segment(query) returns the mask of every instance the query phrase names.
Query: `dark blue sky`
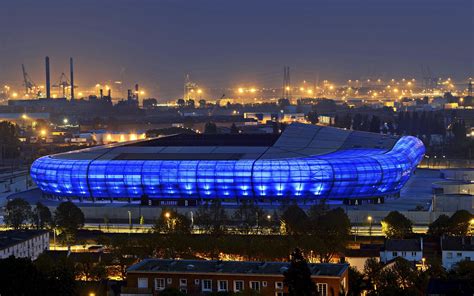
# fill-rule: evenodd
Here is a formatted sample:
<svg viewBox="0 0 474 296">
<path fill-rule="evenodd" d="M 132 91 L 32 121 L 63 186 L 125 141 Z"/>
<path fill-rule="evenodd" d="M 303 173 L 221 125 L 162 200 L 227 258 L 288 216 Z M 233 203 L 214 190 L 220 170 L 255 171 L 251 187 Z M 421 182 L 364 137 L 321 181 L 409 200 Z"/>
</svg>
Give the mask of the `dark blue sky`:
<svg viewBox="0 0 474 296">
<path fill-rule="evenodd" d="M 315 0 L 310 1 L 248 0 L 80 0 L 75 1 L 59 0 L 2 0 L 0 8 L 0 83 L 21 84 L 21 64 L 25 63 L 34 81 L 43 83 L 43 57 L 47 55 L 51 56 L 53 80 L 57 80 L 61 72 L 67 72 L 68 56 L 75 56 L 77 84 L 84 87 L 106 80 L 123 80 L 129 84 L 138 81 L 152 94 L 158 97 L 168 97 L 181 92 L 184 73 L 190 73 L 195 80 L 206 87 L 234 87 L 239 85 L 276 86 L 281 85 L 283 65 L 291 65 L 293 81 L 317 79 L 344 80 L 379 76 L 385 78 L 409 76 L 420 78 L 420 65 L 429 65 L 435 74 L 463 79 L 473 74 L 473 0 Z"/>
</svg>

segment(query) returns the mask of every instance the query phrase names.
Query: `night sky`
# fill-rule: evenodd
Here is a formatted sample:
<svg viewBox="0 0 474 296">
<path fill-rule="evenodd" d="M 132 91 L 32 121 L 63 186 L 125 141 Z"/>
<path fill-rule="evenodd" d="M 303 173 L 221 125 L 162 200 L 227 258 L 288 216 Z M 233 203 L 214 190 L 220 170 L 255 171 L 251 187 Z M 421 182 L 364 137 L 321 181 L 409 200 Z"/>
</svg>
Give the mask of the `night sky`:
<svg viewBox="0 0 474 296">
<path fill-rule="evenodd" d="M 181 93 L 184 73 L 188 73 L 204 87 L 235 87 L 240 86 L 277 87 L 281 85 L 283 66 L 289 64 L 293 81 L 322 79 L 341 80 L 381 77 L 386 79 L 408 77 L 420 78 L 422 65 L 429 65 L 435 75 L 464 80 L 473 74 L 473 0 L 329 0 L 325 1 L 233 0 L 80 0 L 75 1 L 59 0 L 2 0 L 0 6 L 0 84 L 21 85 L 21 63 L 25 64 L 34 81 L 44 85 L 43 68 L 44 55 L 51 58 L 52 80 L 57 81 L 62 71 L 68 73 L 68 57 L 73 56 L 76 61 L 76 81 L 79 86 L 92 86 L 99 82 L 122 80 L 128 85 L 139 81 L 150 95 L 165 99 Z"/>
</svg>

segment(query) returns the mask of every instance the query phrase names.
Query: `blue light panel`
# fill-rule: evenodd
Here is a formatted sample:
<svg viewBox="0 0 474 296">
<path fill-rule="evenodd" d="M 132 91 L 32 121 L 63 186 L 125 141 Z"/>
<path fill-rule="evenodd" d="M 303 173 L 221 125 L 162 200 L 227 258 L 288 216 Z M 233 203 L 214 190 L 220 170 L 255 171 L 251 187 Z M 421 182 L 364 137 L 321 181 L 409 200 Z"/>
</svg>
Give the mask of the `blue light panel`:
<svg viewBox="0 0 474 296">
<path fill-rule="evenodd" d="M 421 140 L 409 136 L 400 138 L 390 151 L 379 149 L 350 149 L 319 156 L 283 159 L 237 160 L 75 160 L 61 159 L 47 156 L 36 160 L 31 167 L 31 176 L 41 190 L 48 194 L 63 197 L 96 198 L 114 199 L 119 198 L 140 198 L 144 193 L 151 198 L 306 198 L 355 198 L 385 195 L 398 192 L 406 182 L 422 158 L 425 150 Z"/>
</svg>

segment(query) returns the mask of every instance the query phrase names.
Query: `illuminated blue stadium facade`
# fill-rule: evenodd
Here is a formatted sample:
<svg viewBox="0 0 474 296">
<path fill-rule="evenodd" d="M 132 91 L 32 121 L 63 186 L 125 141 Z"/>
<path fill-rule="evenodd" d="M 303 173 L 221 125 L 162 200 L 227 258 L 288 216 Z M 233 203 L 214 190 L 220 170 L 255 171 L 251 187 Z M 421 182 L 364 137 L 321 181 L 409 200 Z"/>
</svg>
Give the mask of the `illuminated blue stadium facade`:
<svg viewBox="0 0 474 296">
<path fill-rule="evenodd" d="M 310 125 L 292 124 L 279 137 L 238 135 L 214 136 L 199 135 L 189 136 L 173 136 L 112 146 L 104 146 L 44 157 L 35 161 L 31 168 L 31 176 L 46 196 L 96 200 L 139 199 L 145 196 L 151 200 L 208 199 L 218 198 L 227 199 L 263 199 L 267 200 L 290 199 L 358 199 L 396 195 L 407 181 L 422 158 L 425 150 L 421 141 L 414 137 L 396 137 Z"/>
</svg>

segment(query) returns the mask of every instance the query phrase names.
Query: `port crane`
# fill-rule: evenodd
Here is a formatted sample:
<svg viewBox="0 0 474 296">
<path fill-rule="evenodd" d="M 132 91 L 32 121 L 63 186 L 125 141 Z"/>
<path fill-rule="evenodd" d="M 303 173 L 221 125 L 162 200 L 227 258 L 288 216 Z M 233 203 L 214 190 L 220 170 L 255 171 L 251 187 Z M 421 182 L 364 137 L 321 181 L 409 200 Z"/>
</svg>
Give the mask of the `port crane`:
<svg viewBox="0 0 474 296">
<path fill-rule="evenodd" d="M 36 93 L 37 89 L 37 87 L 35 83 L 32 80 L 27 72 L 25 67 L 24 64 L 22 64 L 23 84 L 25 88 L 25 94 L 32 94 L 39 95 L 39 93 Z"/>
</svg>

